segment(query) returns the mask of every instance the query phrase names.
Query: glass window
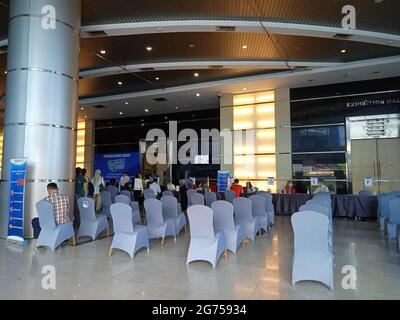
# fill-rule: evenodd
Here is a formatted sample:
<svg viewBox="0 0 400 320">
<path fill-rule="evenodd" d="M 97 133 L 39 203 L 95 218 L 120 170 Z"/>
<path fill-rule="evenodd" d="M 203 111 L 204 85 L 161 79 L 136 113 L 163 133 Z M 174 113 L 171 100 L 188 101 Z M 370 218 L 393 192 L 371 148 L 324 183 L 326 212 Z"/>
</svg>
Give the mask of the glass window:
<svg viewBox="0 0 400 320">
<path fill-rule="evenodd" d="M 345 151 L 346 140 L 345 135 L 345 126 L 322 126 L 320 127 L 298 128 L 292 129 L 292 148 L 293 152 L 313 152 L 336 151 Z"/>
</svg>

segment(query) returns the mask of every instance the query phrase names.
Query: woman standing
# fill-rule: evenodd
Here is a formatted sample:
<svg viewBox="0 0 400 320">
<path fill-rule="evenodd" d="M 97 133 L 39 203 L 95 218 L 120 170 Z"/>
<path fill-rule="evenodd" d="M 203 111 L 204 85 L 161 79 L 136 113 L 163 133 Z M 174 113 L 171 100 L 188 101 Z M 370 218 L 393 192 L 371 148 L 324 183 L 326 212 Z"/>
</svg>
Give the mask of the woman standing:
<svg viewBox="0 0 400 320">
<path fill-rule="evenodd" d="M 92 183 L 94 187 L 94 192 L 93 199 L 95 203 L 96 212 L 100 211 L 101 207 L 101 200 L 100 193 L 105 186 L 104 180 L 102 176 L 101 175 L 101 171 L 98 169 L 97 169 L 94 176 L 91 180 Z"/>
<path fill-rule="evenodd" d="M 137 174 L 134 180 L 134 184 L 133 188 L 134 196 L 135 201 L 140 202 L 141 195 L 143 191 L 143 185 L 142 180 L 139 174 Z"/>
</svg>

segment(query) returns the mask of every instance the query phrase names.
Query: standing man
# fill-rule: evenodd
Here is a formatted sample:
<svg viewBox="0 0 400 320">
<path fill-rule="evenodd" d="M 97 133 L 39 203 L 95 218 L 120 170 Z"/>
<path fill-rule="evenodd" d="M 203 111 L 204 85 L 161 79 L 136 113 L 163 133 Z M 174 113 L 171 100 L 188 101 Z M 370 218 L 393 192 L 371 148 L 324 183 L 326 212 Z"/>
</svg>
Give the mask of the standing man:
<svg viewBox="0 0 400 320">
<path fill-rule="evenodd" d="M 130 179 L 127 172 L 123 172 L 123 173 L 120 179 L 120 190 L 123 190 L 123 187 L 126 187 L 127 184 L 130 183 L 131 180 Z"/>
<path fill-rule="evenodd" d="M 158 183 L 158 179 L 154 177 L 153 182 L 149 187 L 149 189 L 151 189 L 157 197 L 161 192 L 161 191 L 160 187 Z"/>
</svg>

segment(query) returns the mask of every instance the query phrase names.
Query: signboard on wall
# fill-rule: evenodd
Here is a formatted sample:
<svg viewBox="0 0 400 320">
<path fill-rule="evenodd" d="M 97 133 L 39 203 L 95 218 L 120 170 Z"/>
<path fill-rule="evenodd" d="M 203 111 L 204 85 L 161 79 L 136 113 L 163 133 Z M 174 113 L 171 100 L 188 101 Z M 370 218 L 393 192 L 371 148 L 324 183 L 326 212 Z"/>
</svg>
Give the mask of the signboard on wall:
<svg viewBox="0 0 400 320">
<path fill-rule="evenodd" d="M 318 177 L 311 177 L 310 180 L 311 182 L 311 186 L 317 186 L 319 185 L 319 181 Z"/>
<path fill-rule="evenodd" d="M 230 173 L 229 171 L 218 171 L 217 182 L 217 188 L 218 192 L 224 192 L 228 189 L 228 185 L 229 181 L 228 181 Z"/>
<path fill-rule="evenodd" d="M 119 181 L 120 177 L 121 177 L 123 172 L 128 172 L 129 177 L 132 177 L 140 172 L 140 152 L 134 152 L 132 153 L 96 153 L 94 159 L 94 170 L 100 169 L 102 173 L 103 178 L 107 181 L 113 178 Z"/>
<path fill-rule="evenodd" d="M 24 242 L 24 206 L 25 184 L 27 161 L 26 159 L 13 159 L 10 161 L 9 190 L 8 215 L 8 240 L 22 242 Z"/>
</svg>

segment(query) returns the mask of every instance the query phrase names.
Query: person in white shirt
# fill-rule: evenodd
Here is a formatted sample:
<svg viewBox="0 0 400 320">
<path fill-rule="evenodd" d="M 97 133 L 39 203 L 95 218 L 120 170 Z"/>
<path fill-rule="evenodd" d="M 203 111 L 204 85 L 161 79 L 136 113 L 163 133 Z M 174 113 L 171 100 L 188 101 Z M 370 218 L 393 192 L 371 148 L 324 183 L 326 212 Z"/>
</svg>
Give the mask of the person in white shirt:
<svg viewBox="0 0 400 320">
<path fill-rule="evenodd" d="M 143 184 L 141 179 L 140 178 L 139 174 L 138 174 L 135 176 L 133 188 L 134 192 L 134 199 L 139 202 L 140 200 L 141 195 L 143 190 Z"/>
<path fill-rule="evenodd" d="M 150 184 L 149 189 L 151 189 L 157 197 L 161 192 L 161 189 L 158 183 L 158 179 L 156 178 L 154 178 L 152 184 Z"/>
<path fill-rule="evenodd" d="M 170 191 L 175 191 L 176 189 L 175 185 L 173 184 L 171 183 L 173 182 L 169 182 L 167 185 L 167 190 Z"/>
<path fill-rule="evenodd" d="M 120 179 L 120 183 L 119 186 L 121 191 L 121 188 L 126 186 L 126 184 L 130 183 L 131 180 L 130 179 L 127 172 L 124 172 Z"/>
<path fill-rule="evenodd" d="M 101 188 L 105 188 L 105 183 L 103 178 L 101 175 L 101 171 L 98 169 L 97 169 L 94 176 L 91 180 L 92 183 L 94 187 L 94 190 L 93 199 L 95 203 L 96 212 L 101 210 L 101 201 L 100 192 L 102 191 Z"/>
</svg>

